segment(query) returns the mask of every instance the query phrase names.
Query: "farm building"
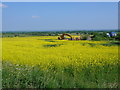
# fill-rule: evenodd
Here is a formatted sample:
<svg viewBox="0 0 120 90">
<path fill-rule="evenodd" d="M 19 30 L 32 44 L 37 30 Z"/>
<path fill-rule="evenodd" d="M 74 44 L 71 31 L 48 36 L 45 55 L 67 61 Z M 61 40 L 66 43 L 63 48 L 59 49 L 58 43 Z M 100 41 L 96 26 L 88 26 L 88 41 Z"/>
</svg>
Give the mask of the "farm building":
<svg viewBox="0 0 120 90">
<path fill-rule="evenodd" d="M 112 32 L 110 33 L 111 37 L 113 36 L 117 36 L 116 32 Z"/>
<path fill-rule="evenodd" d="M 117 36 L 117 33 L 115 32 L 109 32 L 111 33 L 107 33 L 105 34 L 109 37 Z"/>
</svg>

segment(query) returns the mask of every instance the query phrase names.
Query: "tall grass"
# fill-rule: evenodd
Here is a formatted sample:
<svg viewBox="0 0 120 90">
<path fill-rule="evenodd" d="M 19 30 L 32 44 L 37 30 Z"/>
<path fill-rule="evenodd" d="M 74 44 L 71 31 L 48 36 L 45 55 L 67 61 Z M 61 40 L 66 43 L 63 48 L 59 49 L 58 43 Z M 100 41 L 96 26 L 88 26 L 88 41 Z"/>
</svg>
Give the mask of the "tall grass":
<svg viewBox="0 0 120 90">
<path fill-rule="evenodd" d="M 89 67 L 85 67 L 79 70 L 80 67 L 75 67 L 71 65 L 69 65 L 65 67 L 60 68 L 56 68 L 56 66 L 53 66 L 53 67 L 46 70 L 46 71 L 41 69 L 39 65 L 37 66 L 32 67 L 24 65 L 13 64 L 9 62 L 3 62 L 3 72 L 2 70 L 3 78 L 3 84 L 2 82 L 3 88 L 118 88 L 118 67 L 114 65 L 107 65 L 107 64 L 103 66 L 97 66 L 93 67 L 90 65 Z"/>
</svg>

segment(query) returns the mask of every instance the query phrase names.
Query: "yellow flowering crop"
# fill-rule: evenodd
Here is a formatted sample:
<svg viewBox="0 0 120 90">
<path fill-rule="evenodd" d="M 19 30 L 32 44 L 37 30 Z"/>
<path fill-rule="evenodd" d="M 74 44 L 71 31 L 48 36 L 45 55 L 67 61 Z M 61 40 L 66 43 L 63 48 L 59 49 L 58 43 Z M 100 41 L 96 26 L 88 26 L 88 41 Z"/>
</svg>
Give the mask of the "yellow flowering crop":
<svg viewBox="0 0 120 90">
<path fill-rule="evenodd" d="M 44 68 L 51 67 L 53 63 L 55 65 L 58 67 L 66 66 L 67 65 L 71 64 L 74 66 L 86 67 L 89 65 L 95 66 L 96 65 L 100 66 L 106 64 L 113 64 L 113 65 L 118 63 L 118 46 L 105 46 L 101 44 L 110 43 L 106 41 L 79 41 L 61 40 L 57 40 L 57 37 L 55 36 L 41 36 L 39 37 L 21 37 L 7 38 L 3 38 L 2 41 L 2 60 L 5 61 L 10 61 L 16 64 L 24 64 L 33 66 L 36 65 L 40 65 Z M 51 63 L 52 61 L 52 64 Z"/>
</svg>

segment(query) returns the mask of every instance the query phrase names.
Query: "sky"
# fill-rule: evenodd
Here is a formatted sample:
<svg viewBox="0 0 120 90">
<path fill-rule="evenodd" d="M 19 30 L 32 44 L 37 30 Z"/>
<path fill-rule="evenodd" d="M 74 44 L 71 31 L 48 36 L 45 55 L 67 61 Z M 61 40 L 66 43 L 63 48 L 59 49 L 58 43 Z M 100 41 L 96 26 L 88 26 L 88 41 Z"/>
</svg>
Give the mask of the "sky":
<svg viewBox="0 0 120 90">
<path fill-rule="evenodd" d="M 5 31 L 53 31 L 76 30 L 108 30 L 117 29 L 118 27 L 118 3 L 116 2 L 5 2 L 1 4 L 0 5 L 1 9 L 2 7 L 2 30 Z"/>
</svg>

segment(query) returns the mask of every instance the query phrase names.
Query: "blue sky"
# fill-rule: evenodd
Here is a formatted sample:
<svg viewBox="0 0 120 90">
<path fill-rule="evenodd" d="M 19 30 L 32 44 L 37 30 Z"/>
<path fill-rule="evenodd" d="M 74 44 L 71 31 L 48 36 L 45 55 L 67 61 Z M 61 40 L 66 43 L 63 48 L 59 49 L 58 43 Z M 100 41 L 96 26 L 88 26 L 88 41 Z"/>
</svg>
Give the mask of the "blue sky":
<svg viewBox="0 0 120 90">
<path fill-rule="evenodd" d="M 3 11 L 2 16 L 3 31 L 46 31 L 69 30 L 102 30 L 117 29 L 118 27 L 118 3 L 116 2 L 74 2 L 32 2 L 11 2 L 5 3 L 5 1 L 2 5 L 3 8 L 2 9 Z"/>
</svg>

